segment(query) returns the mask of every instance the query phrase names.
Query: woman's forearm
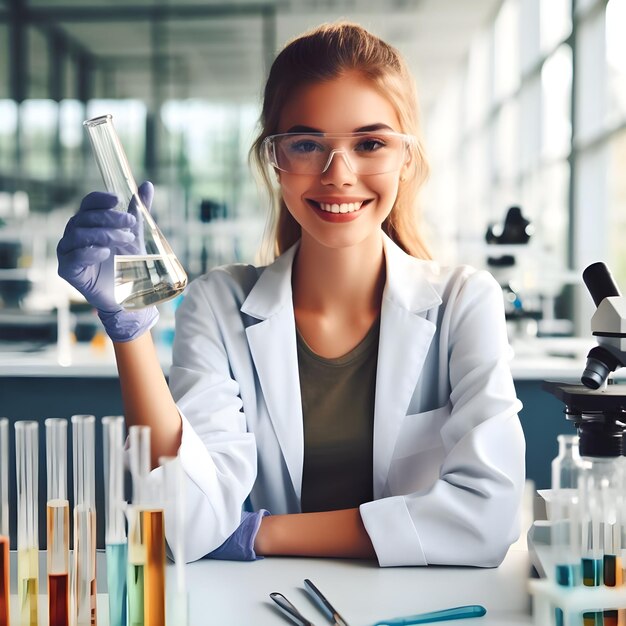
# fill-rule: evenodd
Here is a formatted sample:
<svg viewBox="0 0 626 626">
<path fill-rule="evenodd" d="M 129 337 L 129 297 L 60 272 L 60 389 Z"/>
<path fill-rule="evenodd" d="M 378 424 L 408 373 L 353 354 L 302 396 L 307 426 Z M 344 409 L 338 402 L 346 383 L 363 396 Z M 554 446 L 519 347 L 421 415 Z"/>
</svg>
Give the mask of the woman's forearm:
<svg viewBox="0 0 626 626">
<path fill-rule="evenodd" d="M 114 347 L 119 375 L 126 422 L 128 427 L 135 425 L 151 426 L 151 443 L 152 467 L 156 466 L 160 456 L 175 456 L 180 445 L 182 430 L 181 419 L 162 371 L 150 331 L 135 340 L 123 343 L 114 343 Z"/>
<path fill-rule="evenodd" d="M 279 515 L 272 515 L 263 518 L 254 546 L 257 555 L 278 555 L 345 558 L 375 558 L 375 552 L 361 519 L 360 511 L 356 508 L 327 512 Z"/>
</svg>

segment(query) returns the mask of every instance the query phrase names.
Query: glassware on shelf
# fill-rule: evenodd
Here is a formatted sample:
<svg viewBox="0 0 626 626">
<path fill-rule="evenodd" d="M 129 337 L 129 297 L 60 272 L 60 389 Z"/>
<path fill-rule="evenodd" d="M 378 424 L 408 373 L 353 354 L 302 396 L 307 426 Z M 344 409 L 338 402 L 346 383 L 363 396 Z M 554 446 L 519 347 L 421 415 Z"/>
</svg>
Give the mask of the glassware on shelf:
<svg viewBox="0 0 626 626">
<path fill-rule="evenodd" d="M 75 626 L 93 626 L 97 623 L 96 590 L 96 525 L 95 502 L 95 415 L 75 415 L 71 417 L 72 427 L 73 449 L 74 505 L 74 602 Z"/>
<path fill-rule="evenodd" d="M 9 422 L 7 418 L 0 418 L 0 625 L 8 625 L 10 618 L 10 581 L 9 558 L 9 499 L 8 495 L 9 453 L 8 441 L 9 437 Z"/>
<path fill-rule="evenodd" d="M 67 420 L 54 418 L 45 419 L 46 439 L 47 479 L 47 563 L 48 587 L 49 626 L 69 626 L 70 622 L 69 530 L 69 503 L 67 493 Z"/>
<path fill-rule="evenodd" d="M 137 186 L 122 146 L 113 124 L 111 115 L 104 115 L 84 122 L 107 191 L 116 194 L 119 200 L 118 209 L 124 211 L 133 210 L 138 220 L 138 238 L 140 242 L 140 250 L 138 254 L 130 255 L 115 255 L 114 262 L 115 297 L 119 305 L 126 309 L 138 309 L 171 299 L 183 291 L 187 283 L 186 273 L 140 197 Z"/>
<path fill-rule="evenodd" d="M 38 626 L 38 584 L 39 574 L 38 561 L 39 557 L 38 530 L 38 423 L 34 421 L 17 421 L 15 425 L 17 504 L 17 573 L 19 614 L 19 623 L 23 625 Z"/>
<path fill-rule="evenodd" d="M 105 499 L 105 535 L 109 608 L 109 626 L 126 626 L 127 612 L 127 541 L 125 525 L 124 475 L 123 449 L 124 445 L 124 418 L 120 416 L 107 416 L 102 418 L 103 430 Z"/>
</svg>

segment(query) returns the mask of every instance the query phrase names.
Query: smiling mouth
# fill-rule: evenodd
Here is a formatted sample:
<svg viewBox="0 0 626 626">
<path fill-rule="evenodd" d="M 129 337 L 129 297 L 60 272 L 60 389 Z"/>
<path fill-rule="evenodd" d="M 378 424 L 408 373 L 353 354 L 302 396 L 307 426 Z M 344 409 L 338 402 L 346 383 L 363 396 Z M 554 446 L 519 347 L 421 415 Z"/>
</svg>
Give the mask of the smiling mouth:
<svg viewBox="0 0 626 626">
<path fill-rule="evenodd" d="M 338 214 L 341 213 L 353 213 L 359 210 L 364 206 L 371 202 L 371 199 L 356 202 L 346 203 L 331 203 L 317 202 L 308 198 L 306 201 L 316 208 L 325 212 Z"/>
</svg>

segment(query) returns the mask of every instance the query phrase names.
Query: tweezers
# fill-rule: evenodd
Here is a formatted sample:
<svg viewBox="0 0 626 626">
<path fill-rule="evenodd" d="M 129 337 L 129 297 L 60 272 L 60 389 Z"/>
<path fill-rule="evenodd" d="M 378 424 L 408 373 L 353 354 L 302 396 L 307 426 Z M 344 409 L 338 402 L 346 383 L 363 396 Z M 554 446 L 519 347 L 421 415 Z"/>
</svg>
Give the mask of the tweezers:
<svg viewBox="0 0 626 626">
<path fill-rule="evenodd" d="M 305 618 L 287 598 L 283 594 L 276 592 L 269 593 L 271 599 L 276 603 L 285 616 L 298 626 L 314 626 L 314 624 Z"/>
<path fill-rule="evenodd" d="M 312 582 L 310 579 L 304 579 L 304 584 L 306 590 L 317 605 L 325 615 L 333 624 L 335 626 L 348 626 L 347 622 L 342 617 L 326 598 Z"/>
</svg>

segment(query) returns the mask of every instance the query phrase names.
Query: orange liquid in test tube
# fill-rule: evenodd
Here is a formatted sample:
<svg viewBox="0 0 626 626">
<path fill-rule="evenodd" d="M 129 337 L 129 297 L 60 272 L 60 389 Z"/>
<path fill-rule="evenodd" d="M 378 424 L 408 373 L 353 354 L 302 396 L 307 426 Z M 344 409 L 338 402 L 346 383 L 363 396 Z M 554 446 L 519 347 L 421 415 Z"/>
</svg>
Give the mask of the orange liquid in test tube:
<svg viewBox="0 0 626 626">
<path fill-rule="evenodd" d="M 165 626 L 165 557 L 164 510 L 148 510 L 142 511 L 144 530 L 144 543 L 146 550 L 146 563 L 144 573 L 144 613 L 146 626 Z"/>
</svg>

